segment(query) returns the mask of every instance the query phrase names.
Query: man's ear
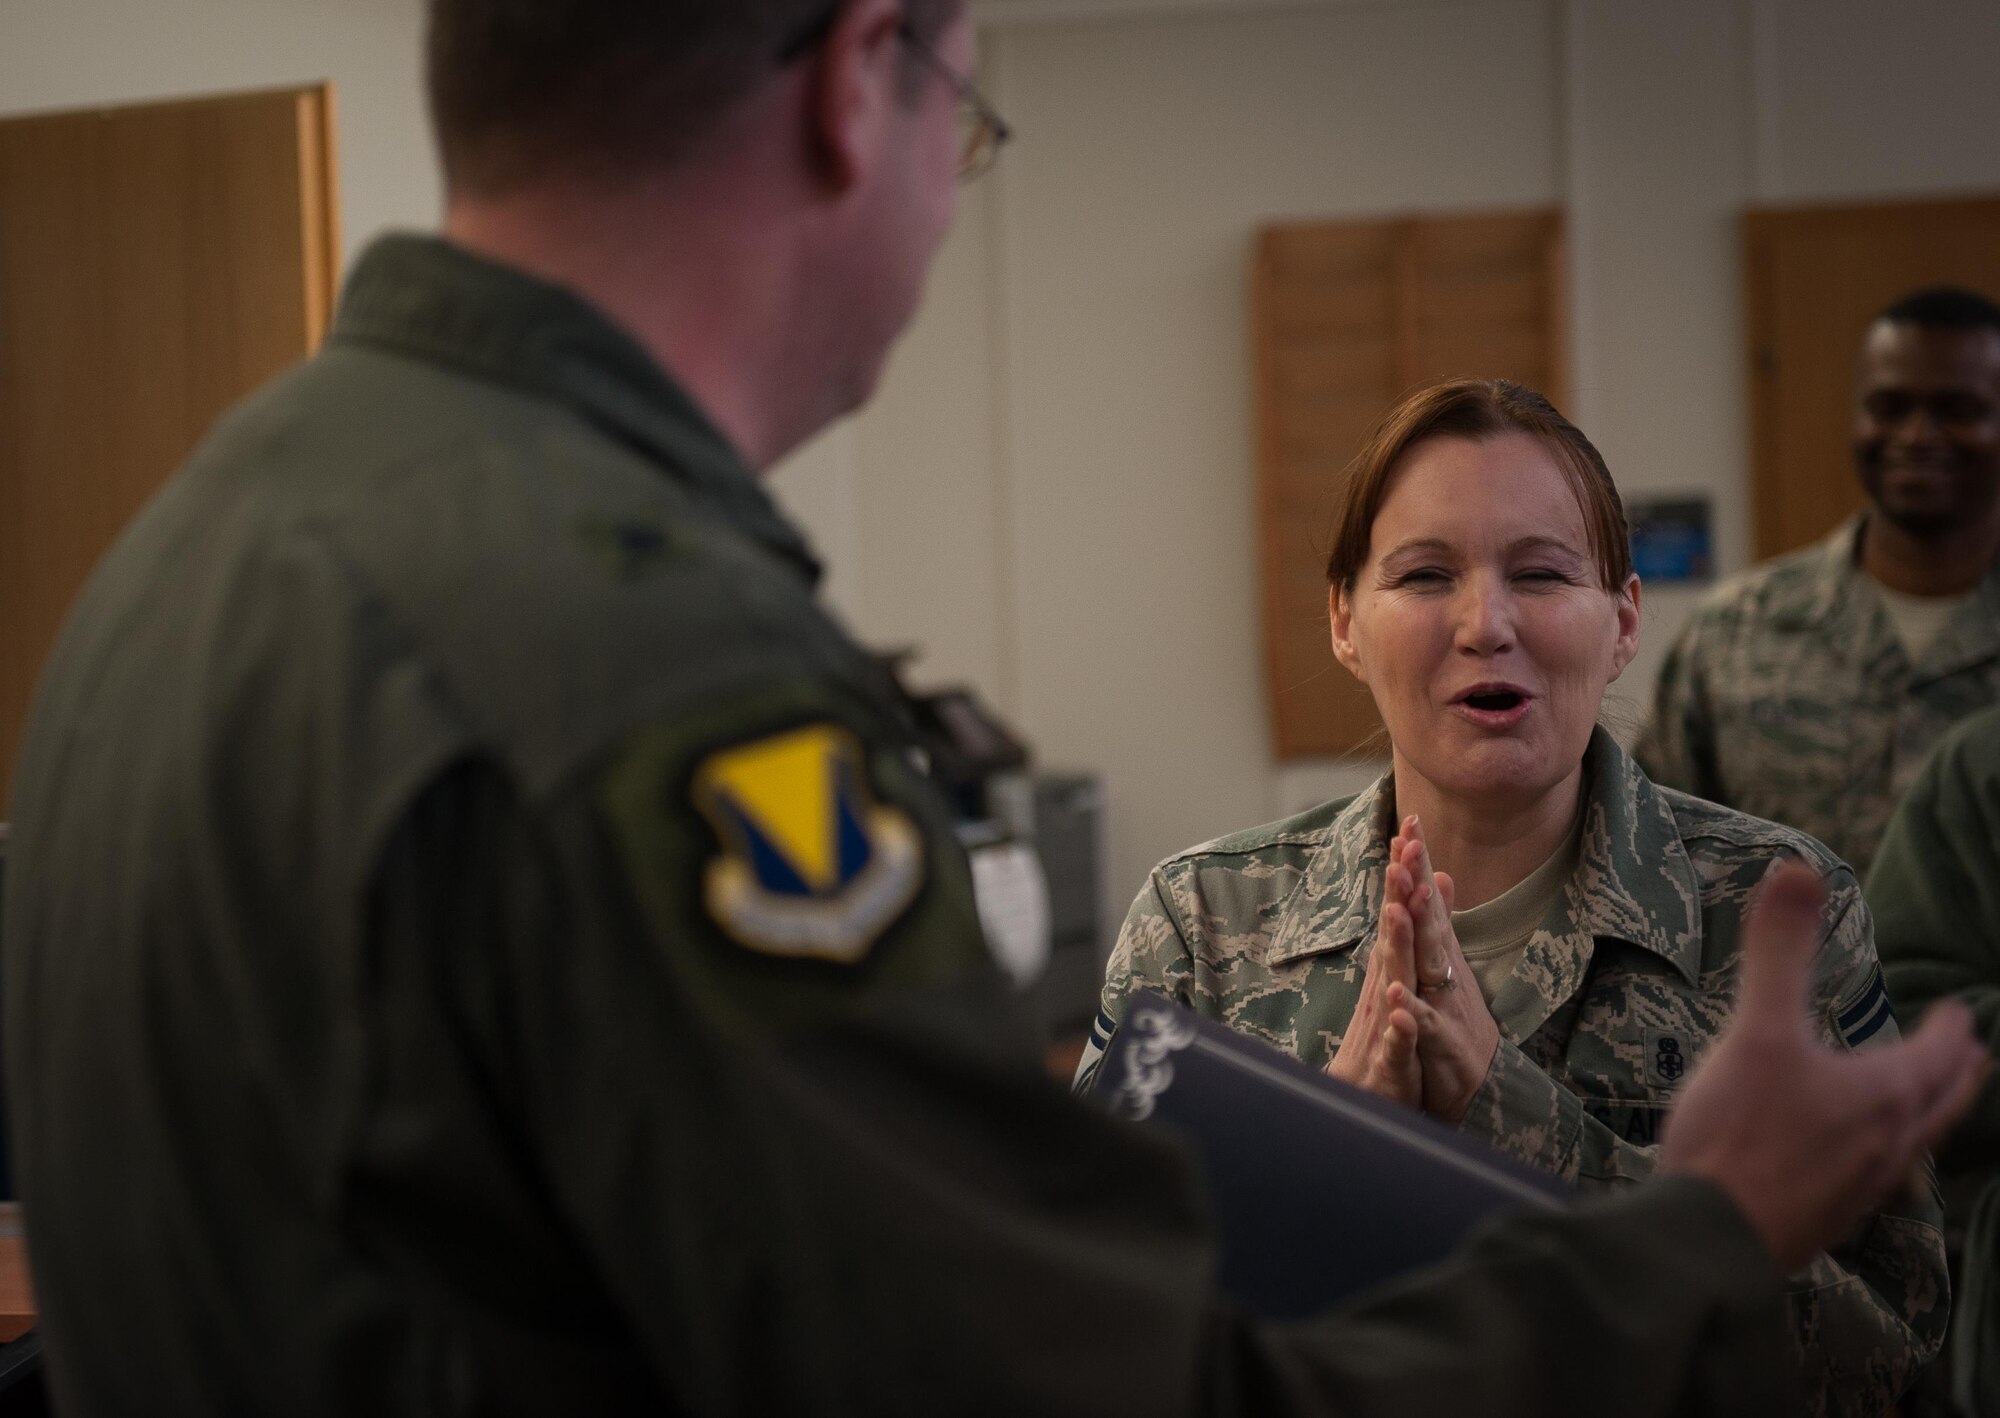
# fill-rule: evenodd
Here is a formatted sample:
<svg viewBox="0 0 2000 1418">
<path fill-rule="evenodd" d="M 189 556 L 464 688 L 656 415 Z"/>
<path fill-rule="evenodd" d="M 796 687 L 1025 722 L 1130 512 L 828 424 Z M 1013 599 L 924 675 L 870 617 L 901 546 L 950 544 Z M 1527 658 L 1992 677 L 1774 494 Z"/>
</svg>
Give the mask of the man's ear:
<svg viewBox="0 0 2000 1418">
<path fill-rule="evenodd" d="M 1618 599 L 1617 612 L 1617 637 L 1614 643 L 1611 679 L 1615 681 L 1636 655 L 1641 629 L 1641 584 L 1637 574 L 1632 574 Z"/>
<path fill-rule="evenodd" d="M 812 126 L 813 148 L 828 179 L 840 191 L 853 187 L 873 168 L 884 143 L 892 138 L 894 109 L 901 103 L 903 51 L 900 34 L 905 12 L 899 0 L 849 0 L 812 57 L 812 79 L 807 109 Z"/>
<path fill-rule="evenodd" d="M 1367 677 L 1361 660 L 1352 638 L 1352 600 L 1339 585 L 1329 588 L 1329 613 L 1332 649 L 1339 663 L 1363 684 L 1367 684 Z"/>
</svg>

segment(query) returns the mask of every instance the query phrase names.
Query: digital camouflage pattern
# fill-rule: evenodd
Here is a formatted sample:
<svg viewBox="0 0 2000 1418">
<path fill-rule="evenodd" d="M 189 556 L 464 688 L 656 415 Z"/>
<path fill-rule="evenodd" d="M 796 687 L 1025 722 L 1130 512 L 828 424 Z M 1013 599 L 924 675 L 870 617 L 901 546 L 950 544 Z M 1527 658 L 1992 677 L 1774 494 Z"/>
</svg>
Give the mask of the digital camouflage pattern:
<svg viewBox="0 0 2000 1418">
<path fill-rule="evenodd" d="M 2000 699 L 2000 566 L 1995 569 L 1914 665 L 1856 556 L 1866 518 L 1855 518 L 1821 543 L 1743 574 L 1717 588 L 1685 625 L 1664 662 L 1649 723 L 1634 752 L 1654 781 L 1804 831 L 1865 876 L 1894 807 L 1947 727 Z"/>
<path fill-rule="evenodd" d="M 1580 864 L 1491 1005 L 1503 1041 L 1462 1128 L 1509 1153 L 1591 1189 L 1624 1186 L 1652 1175 L 1660 1125 L 1682 1079 L 1727 1022 L 1735 988 L 1743 906 L 1775 858 L 1795 854 L 1828 875 L 1830 892 L 1813 1009 L 1825 1039 L 1849 1047 L 1895 1038 L 1866 910 L 1851 872 L 1800 833 L 1655 786 L 1600 728 L 1586 753 L 1587 795 Z M 1318 1067 L 1330 1063 L 1355 1008 L 1377 925 L 1387 850 L 1397 817 L 1391 776 L 1363 794 L 1189 850 L 1159 865 L 1133 904 L 1108 967 L 1099 1030 L 1113 1028 L 1134 991 L 1152 987 Z M 1805 1413 L 1880 1415 L 1938 1349 L 1948 1320 L 1948 1293 L 1936 1191 L 1876 1213 L 1851 1242 L 1792 1279 L 1791 1302 Z M 1095 1055 L 1079 1071 L 1078 1088 L 1089 1085 Z"/>
</svg>

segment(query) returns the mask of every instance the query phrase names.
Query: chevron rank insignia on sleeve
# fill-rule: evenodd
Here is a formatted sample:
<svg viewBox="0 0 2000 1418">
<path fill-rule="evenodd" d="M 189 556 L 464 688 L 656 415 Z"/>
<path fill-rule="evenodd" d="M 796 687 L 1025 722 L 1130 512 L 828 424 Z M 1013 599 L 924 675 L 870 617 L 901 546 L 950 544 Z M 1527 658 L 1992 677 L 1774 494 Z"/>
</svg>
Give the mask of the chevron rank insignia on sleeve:
<svg viewBox="0 0 2000 1418">
<path fill-rule="evenodd" d="M 869 787 L 861 745 L 851 732 L 820 722 L 713 753 L 701 763 L 693 779 L 692 801 L 719 838 L 721 852 L 704 867 L 703 896 L 709 915 L 739 944 L 764 954 L 853 964 L 865 958 L 874 942 L 914 899 L 925 875 L 922 839 L 907 814 L 876 801 Z"/>
<path fill-rule="evenodd" d="M 1892 1020 L 1892 1011 L 1881 968 L 1877 965 L 1862 992 L 1852 1002 L 1836 1007 L 1834 1012 L 1836 1027 L 1849 1047 L 1857 1050 Z"/>
</svg>

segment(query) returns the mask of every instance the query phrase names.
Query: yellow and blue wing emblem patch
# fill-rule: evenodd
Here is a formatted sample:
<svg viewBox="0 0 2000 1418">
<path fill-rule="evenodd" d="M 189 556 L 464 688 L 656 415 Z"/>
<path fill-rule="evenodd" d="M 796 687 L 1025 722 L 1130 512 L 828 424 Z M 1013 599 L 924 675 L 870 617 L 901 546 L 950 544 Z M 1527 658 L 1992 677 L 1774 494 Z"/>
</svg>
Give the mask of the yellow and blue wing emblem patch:
<svg viewBox="0 0 2000 1418">
<path fill-rule="evenodd" d="M 707 910 L 731 937 L 751 949 L 774 955 L 855 963 L 914 899 L 922 883 L 924 862 L 921 838 L 906 813 L 875 801 L 868 786 L 861 746 L 852 734 L 832 724 L 812 724 L 712 754 L 700 764 L 693 781 L 693 800 L 719 837 L 723 850 L 705 868 L 703 888 Z"/>
</svg>

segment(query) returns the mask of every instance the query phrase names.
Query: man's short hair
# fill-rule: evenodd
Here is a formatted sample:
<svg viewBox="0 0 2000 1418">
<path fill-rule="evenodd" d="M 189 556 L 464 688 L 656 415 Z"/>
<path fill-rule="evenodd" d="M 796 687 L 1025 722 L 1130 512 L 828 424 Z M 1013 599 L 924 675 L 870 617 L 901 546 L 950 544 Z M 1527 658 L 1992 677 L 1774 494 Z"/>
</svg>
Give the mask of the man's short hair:
<svg viewBox="0 0 2000 1418">
<path fill-rule="evenodd" d="M 612 177 L 667 168 L 683 157 L 722 116 L 766 77 L 810 50 L 823 37 L 847 0 L 429 0 L 426 91 L 449 190 L 491 196 L 555 169 L 574 175 Z M 906 24 L 920 41 L 933 42 L 966 0 L 904 0 Z"/>
<path fill-rule="evenodd" d="M 1925 329 L 1960 331 L 1987 329 L 2000 333 L 2000 305 L 1973 291 L 1957 286 L 1939 285 L 1921 289 L 1902 296 L 1883 310 L 1874 323 L 1906 324 Z"/>
</svg>

